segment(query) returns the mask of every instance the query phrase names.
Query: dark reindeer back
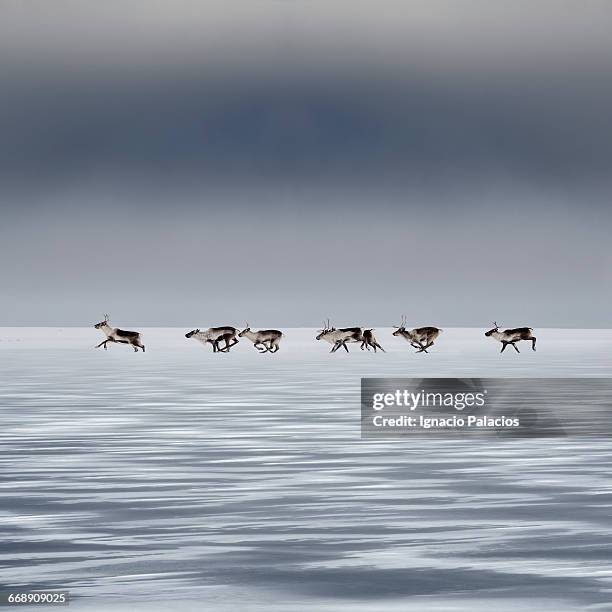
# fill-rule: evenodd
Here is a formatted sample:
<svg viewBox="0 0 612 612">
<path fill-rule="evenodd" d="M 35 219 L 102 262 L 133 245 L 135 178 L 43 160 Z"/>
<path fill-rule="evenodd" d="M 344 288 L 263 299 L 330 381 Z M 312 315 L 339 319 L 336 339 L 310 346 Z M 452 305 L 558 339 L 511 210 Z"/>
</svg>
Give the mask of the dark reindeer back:
<svg viewBox="0 0 612 612">
<path fill-rule="evenodd" d="M 213 327 L 208 330 L 209 332 L 214 333 L 224 334 L 228 333 L 231 334 L 235 334 L 239 331 L 234 327 L 230 326 L 225 326 L 221 327 Z"/>
<path fill-rule="evenodd" d="M 123 337 L 130 338 L 135 338 L 139 336 L 139 332 L 129 331 L 124 330 L 117 328 L 116 330 L 116 334 Z"/>
<path fill-rule="evenodd" d="M 427 327 L 416 328 L 414 331 L 419 334 L 428 335 L 439 333 L 441 330 L 438 328 L 430 326 L 425 326 Z"/>
<path fill-rule="evenodd" d="M 511 335 L 519 335 L 523 339 L 528 339 L 531 337 L 533 330 L 532 328 L 524 327 L 522 328 L 516 328 L 504 330 L 504 334 Z"/>
</svg>

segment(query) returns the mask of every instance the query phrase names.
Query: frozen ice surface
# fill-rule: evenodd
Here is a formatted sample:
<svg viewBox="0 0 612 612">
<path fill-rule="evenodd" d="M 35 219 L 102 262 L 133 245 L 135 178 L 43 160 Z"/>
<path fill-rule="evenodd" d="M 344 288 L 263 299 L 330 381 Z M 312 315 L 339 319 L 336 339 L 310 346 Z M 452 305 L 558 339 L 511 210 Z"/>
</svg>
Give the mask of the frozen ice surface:
<svg viewBox="0 0 612 612">
<path fill-rule="evenodd" d="M 423 610 L 603 610 L 612 600 L 612 441 L 592 438 L 505 440 L 497 439 L 360 440 L 359 379 L 363 376 L 529 377 L 610 376 L 612 337 L 611 330 L 537 330 L 538 352 L 522 342 L 520 356 L 483 336 L 484 329 L 446 329 L 429 355 L 417 353 L 385 328 L 374 332 L 388 353 L 368 353 L 351 344 L 351 353 L 329 354 L 330 344 L 314 341 L 315 330 L 288 329 L 277 355 L 259 354 L 244 340 L 228 354 L 213 355 L 210 348 L 184 338 L 185 329 L 142 329 L 147 353 L 135 354 L 126 346 L 110 345 L 108 351 L 92 349 L 103 338 L 95 329 L 0 328 L 0 531 L 0 582 L 5 586 L 68 588 L 76 610 L 317 610 Z"/>
</svg>

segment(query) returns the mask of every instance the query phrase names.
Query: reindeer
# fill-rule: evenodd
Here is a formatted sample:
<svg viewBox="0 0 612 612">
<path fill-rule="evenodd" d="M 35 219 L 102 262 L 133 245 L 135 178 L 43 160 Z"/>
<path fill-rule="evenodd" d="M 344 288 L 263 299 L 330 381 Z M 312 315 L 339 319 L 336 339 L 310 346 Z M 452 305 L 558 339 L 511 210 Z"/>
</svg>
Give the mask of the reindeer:
<svg viewBox="0 0 612 612">
<path fill-rule="evenodd" d="M 193 338 L 204 344 L 208 343 L 212 344 L 213 352 L 229 352 L 231 347 L 238 343 L 236 337 L 238 330 L 231 326 L 227 326 L 223 327 L 216 327 L 201 331 L 199 328 L 184 334 L 187 339 Z M 225 343 L 225 347 L 221 348 L 218 344 L 223 341 Z"/>
<path fill-rule="evenodd" d="M 403 337 L 407 341 L 415 348 L 417 349 L 417 353 L 423 352 L 428 353 L 427 349 L 433 346 L 434 342 L 443 330 L 436 327 L 428 326 L 427 327 L 415 328 L 411 330 L 406 330 L 406 317 L 402 316 L 400 326 L 393 326 L 397 329 L 393 334 L 393 336 Z"/>
<path fill-rule="evenodd" d="M 239 337 L 246 337 L 254 343 L 254 347 L 261 353 L 268 352 L 276 353 L 279 349 L 280 341 L 283 335 L 279 330 L 262 330 L 255 332 L 251 330 L 248 322 L 247 321 L 245 329 L 238 334 Z"/>
<path fill-rule="evenodd" d="M 108 342 L 129 344 L 133 347 L 135 352 L 138 352 L 138 348 L 142 348 L 142 352 L 145 352 L 145 346 L 142 344 L 140 332 L 127 331 L 117 328 L 112 328 L 109 324 L 109 314 L 104 314 L 104 320 L 94 325 L 94 328 L 102 331 L 106 336 L 106 340 L 103 341 L 94 348 L 98 348 L 103 346 L 106 351 Z"/>
<path fill-rule="evenodd" d="M 359 327 L 343 328 L 337 329 L 331 326 L 329 320 L 324 325 L 323 329 L 319 330 L 319 333 L 316 337 L 317 340 L 324 340 L 334 345 L 332 346 L 331 353 L 336 352 L 342 345 L 346 351 L 349 352 L 346 342 L 355 343 L 360 342 L 362 351 L 364 347 L 363 329 Z"/>
<path fill-rule="evenodd" d="M 363 351 L 364 346 L 369 351 L 372 346 L 375 353 L 377 350 L 377 348 L 384 352 L 386 352 L 376 339 L 373 334 L 374 329 L 364 329 L 363 332 L 363 341 L 361 347 Z"/>
<path fill-rule="evenodd" d="M 503 353 L 508 345 L 512 345 L 515 350 L 520 353 L 518 348 L 515 343 L 522 340 L 532 340 L 532 350 L 536 351 L 536 338 L 533 334 L 533 329 L 528 327 L 520 328 L 507 329 L 503 331 L 499 331 L 499 327 L 496 321 L 494 324 L 494 328 L 484 333 L 486 337 L 492 337 L 502 343 L 502 347 L 500 353 Z"/>
</svg>

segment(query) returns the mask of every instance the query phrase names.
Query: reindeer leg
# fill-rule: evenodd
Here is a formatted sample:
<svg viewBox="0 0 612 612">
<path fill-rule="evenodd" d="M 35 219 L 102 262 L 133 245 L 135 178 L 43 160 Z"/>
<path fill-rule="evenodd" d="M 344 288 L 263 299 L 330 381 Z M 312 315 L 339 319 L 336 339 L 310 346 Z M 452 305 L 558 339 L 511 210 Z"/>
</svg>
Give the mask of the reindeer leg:
<svg viewBox="0 0 612 612">
<path fill-rule="evenodd" d="M 117 341 L 112 338 L 108 338 L 103 342 L 104 348 L 105 350 L 109 350 L 107 348 L 107 343 L 110 342 L 114 343 L 117 342 Z"/>
<path fill-rule="evenodd" d="M 508 344 L 507 342 L 503 341 L 502 342 L 502 348 L 500 352 L 501 353 L 503 353 L 506 348 Z"/>
<path fill-rule="evenodd" d="M 226 334 L 218 339 L 218 341 L 222 341 L 221 340 L 225 341 L 225 347 L 219 350 L 222 352 L 229 352 L 232 346 L 233 346 L 238 343 L 238 341 L 235 337 L 230 334 Z M 234 340 L 231 343 L 230 340 Z"/>
<path fill-rule="evenodd" d="M 418 345 L 419 350 L 415 351 L 418 353 L 423 352 L 428 353 L 427 349 L 429 345 L 425 346 L 419 340 Z"/>
<path fill-rule="evenodd" d="M 380 344 L 376 343 L 375 346 L 376 347 L 378 347 L 382 352 L 386 352 Z"/>
<path fill-rule="evenodd" d="M 227 340 L 225 340 L 226 344 L 226 346 L 222 348 L 223 347 L 219 346 L 219 339 L 213 341 L 213 346 L 216 347 L 216 351 L 213 352 L 228 352 L 227 344 L 228 344 Z"/>
<path fill-rule="evenodd" d="M 337 341 L 332 348 L 330 352 L 330 353 L 334 353 L 339 347 L 341 342 Z"/>
<path fill-rule="evenodd" d="M 138 342 L 134 345 L 138 348 L 142 349 L 142 352 L 145 352 L 145 347 L 140 341 L 136 341 Z"/>
<path fill-rule="evenodd" d="M 103 341 L 94 348 L 99 348 L 104 345 L 106 350 L 106 344 L 108 340 L 105 340 Z"/>
<path fill-rule="evenodd" d="M 426 347 L 423 347 L 423 349 L 425 352 L 429 352 L 425 349 L 432 347 L 434 343 L 433 342 L 429 342 L 429 343 L 424 346 Z"/>
<path fill-rule="evenodd" d="M 511 343 L 513 347 L 516 351 L 517 353 L 521 353 L 520 352 L 518 348 L 515 343 Z"/>
<path fill-rule="evenodd" d="M 536 351 L 536 338 L 534 337 L 531 338 L 532 342 L 532 350 L 535 351 Z"/>
<path fill-rule="evenodd" d="M 342 345 L 348 354 L 349 350 L 348 347 L 345 341 L 342 341 Z"/>
<path fill-rule="evenodd" d="M 272 340 L 268 340 L 268 345 L 264 340 L 263 345 L 265 348 L 265 352 L 276 352 L 272 350 L 274 347 L 275 346 Z"/>
</svg>

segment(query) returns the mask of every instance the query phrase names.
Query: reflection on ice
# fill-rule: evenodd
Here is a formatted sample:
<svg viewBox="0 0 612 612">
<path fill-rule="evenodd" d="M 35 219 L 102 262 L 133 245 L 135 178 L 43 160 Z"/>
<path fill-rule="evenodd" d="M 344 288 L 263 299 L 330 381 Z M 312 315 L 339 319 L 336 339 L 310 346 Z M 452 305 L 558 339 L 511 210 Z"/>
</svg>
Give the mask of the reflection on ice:
<svg viewBox="0 0 612 612">
<path fill-rule="evenodd" d="M 133 601 L 132 609 L 156 609 L 157 602 L 186 602 L 176 609 L 233 609 L 246 603 L 253 609 L 419 609 L 490 609 L 493 599 L 497 609 L 579 609 L 609 601 L 612 534 L 612 445 L 608 439 L 522 440 L 360 440 L 359 393 L 361 376 L 609 376 L 612 332 L 538 330 L 538 353 L 501 354 L 476 330 L 447 330 L 430 355 L 415 355 L 404 342 L 394 341 L 388 330 L 376 330 L 388 353 L 330 353 L 314 339 L 314 330 L 288 330 L 278 355 L 257 354 L 249 343 L 241 343 L 227 355 L 216 355 L 183 339 L 184 330 L 143 330 L 148 352 L 139 355 L 112 345 L 106 353 L 91 348 L 97 338 L 94 330 L 5 330 L 0 330 L 1 472 L 2 583 L 14 586 L 50 586 L 68 588 L 73 595 L 94 598 L 70 604 L 84 609 Z"/>
</svg>

